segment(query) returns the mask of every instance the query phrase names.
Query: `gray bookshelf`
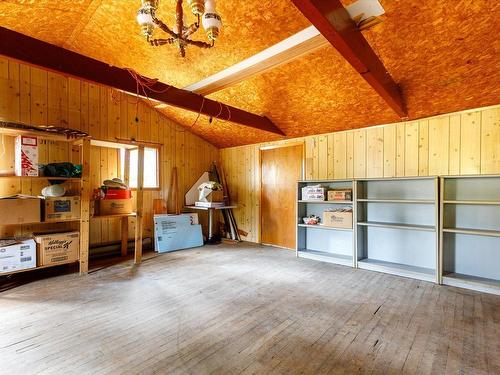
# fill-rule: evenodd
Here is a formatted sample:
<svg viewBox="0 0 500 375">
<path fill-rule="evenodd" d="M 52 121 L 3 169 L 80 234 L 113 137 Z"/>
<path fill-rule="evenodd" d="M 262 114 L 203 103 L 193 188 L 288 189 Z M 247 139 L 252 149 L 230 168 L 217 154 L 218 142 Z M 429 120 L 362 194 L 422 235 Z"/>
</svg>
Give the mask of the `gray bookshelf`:
<svg viewBox="0 0 500 375">
<path fill-rule="evenodd" d="M 500 295 L 500 175 L 483 175 L 481 176 L 449 176 L 441 177 L 441 186 L 440 190 L 441 200 L 441 239 L 440 280 L 443 284 Z"/>
<path fill-rule="evenodd" d="M 307 201 L 302 199 L 302 188 L 306 186 L 320 185 L 328 189 L 353 189 L 353 198 L 355 188 L 353 180 L 316 180 L 312 181 L 299 181 L 297 193 L 297 242 L 296 253 L 297 257 L 310 259 L 354 267 L 354 251 L 355 235 L 354 224 L 352 229 L 340 228 L 336 228 L 320 225 L 307 225 L 303 223 L 302 218 L 314 214 L 321 218 L 324 211 L 331 208 L 346 207 L 353 208 L 353 222 L 355 219 L 355 209 L 353 201 Z"/>
<path fill-rule="evenodd" d="M 437 177 L 416 177 L 410 178 L 357 179 L 355 191 L 356 221 L 355 267 L 433 282 L 439 282 L 438 272 L 439 248 L 439 194 Z"/>
</svg>

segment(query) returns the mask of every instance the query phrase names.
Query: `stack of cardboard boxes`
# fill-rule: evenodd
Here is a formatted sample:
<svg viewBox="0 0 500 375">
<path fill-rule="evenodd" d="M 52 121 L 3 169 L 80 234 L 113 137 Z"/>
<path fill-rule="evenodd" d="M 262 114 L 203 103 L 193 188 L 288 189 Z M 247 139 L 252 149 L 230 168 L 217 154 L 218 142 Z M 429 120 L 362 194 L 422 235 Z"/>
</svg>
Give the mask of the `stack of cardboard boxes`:
<svg viewBox="0 0 500 375">
<path fill-rule="evenodd" d="M 313 186 L 306 186 L 302 188 L 302 200 L 305 201 L 318 202 L 325 201 L 325 197 L 329 201 L 352 201 L 352 189 L 334 189 L 326 190 L 328 189 L 319 185 L 315 185 Z M 321 225 L 331 227 L 348 229 L 353 227 L 353 213 L 352 206 L 336 208 L 324 210 Z"/>
<path fill-rule="evenodd" d="M 0 240 L 0 274 L 53 265 L 75 262 L 79 260 L 79 232 L 71 232 L 67 233 L 43 233 L 33 234 L 33 238 Z M 33 224 L 45 222 L 55 222 L 75 220 L 80 220 L 81 207 L 79 196 L 47 197 L 38 197 L 18 194 L 0 198 L 0 225 Z M 15 159 L 15 175 L 20 176 L 28 176 L 35 177 L 39 175 L 38 160 L 38 141 L 36 137 L 18 136 L 16 140 Z"/>
</svg>

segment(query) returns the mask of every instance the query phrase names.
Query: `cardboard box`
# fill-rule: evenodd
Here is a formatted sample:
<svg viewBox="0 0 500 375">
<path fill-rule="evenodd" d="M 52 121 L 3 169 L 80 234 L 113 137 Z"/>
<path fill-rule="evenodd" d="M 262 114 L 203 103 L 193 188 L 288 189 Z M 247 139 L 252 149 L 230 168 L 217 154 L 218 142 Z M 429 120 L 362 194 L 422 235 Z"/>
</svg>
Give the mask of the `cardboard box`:
<svg viewBox="0 0 500 375">
<path fill-rule="evenodd" d="M 30 239 L 31 240 L 20 241 L 19 243 L 7 246 L 0 247 L 0 274 L 12 272 L 36 267 L 36 245 L 34 240 Z"/>
<path fill-rule="evenodd" d="M 325 199 L 325 189 L 324 187 L 316 186 L 307 186 L 302 188 L 302 200 L 319 201 L 324 201 Z"/>
<path fill-rule="evenodd" d="M 69 196 L 67 197 L 55 197 L 45 198 L 44 203 L 44 222 L 55 222 L 63 220 L 79 220 L 81 215 L 81 211 L 80 196 Z"/>
<path fill-rule="evenodd" d="M 219 190 L 215 191 L 214 191 L 207 196 L 206 199 L 207 202 L 223 202 L 224 200 L 224 198 L 223 191 Z"/>
<path fill-rule="evenodd" d="M 0 225 L 20 224 L 27 223 L 36 223 L 41 221 L 41 200 L 37 198 L 4 198 L 0 200 Z"/>
<path fill-rule="evenodd" d="M 54 265 L 79 261 L 79 232 L 68 232 L 66 233 L 36 234 L 35 237 L 35 241 L 37 244 L 37 257 L 39 266 L 43 266 Z"/>
<path fill-rule="evenodd" d="M 323 211 L 323 225 L 325 226 L 339 228 L 347 228 L 352 229 L 353 225 L 353 215 L 352 211 L 345 211 L 340 210 L 336 211 Z"/>
<path fill-rule="evenodd" d="M 334 190 L 329 190 L 327 194 L 328 200 L 329 201 L 341 200 L 352 201 L 352 189 L 332 189 Z"/>
<path fill-rule="evenodd" d="M 28 136 L 17 136 L 15 144 L 15 174 L 18 176 L 38 176 L 38 146 L 36 137 Z"/>
<path fill-rule="evenodd" d="M 132 199 L 106 199 L 102 200 L 99 200 L 99 215 L 111 215 L 124 214 L 128 214 L 132 213 Z"/>
</svg>

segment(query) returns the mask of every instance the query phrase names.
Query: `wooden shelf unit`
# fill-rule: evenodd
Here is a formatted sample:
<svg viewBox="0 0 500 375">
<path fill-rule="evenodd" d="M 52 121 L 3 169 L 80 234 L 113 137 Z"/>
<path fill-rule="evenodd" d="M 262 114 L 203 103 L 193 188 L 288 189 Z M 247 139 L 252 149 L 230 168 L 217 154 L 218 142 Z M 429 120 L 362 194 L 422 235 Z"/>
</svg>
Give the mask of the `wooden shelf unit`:
<svg viewBox="0 0 500 375">
<path fill-rule="evenodd" d="M 71 262 L 66 262 L 50 265 L 43 266 L 39 266 L 31 268 L 18 270 L 4 273 L 1 273 L 0 276 L 5 276 L 31 271 L 43 269 L 52 268 L 60 266 L 79 263 L 79 261 L 69 261 Z"/>
<path fill-rule="evenodd" d="M 39 181 L 62 180 L 73 183 L 78 183 L 81 200 L 81 212 L 80 219 L 74 220 L 62 220 L 55 222 L 47 222 L 41 221 L 37 222 L 8 225 L 9 227 L 14 226 L 18 226 L 22 228 L 33 225 L 53 225 L 59 223 L 79 223 L 80 241 L 79 259 L 78 261 L 80 274 L 83 275 L 88 272 L 89 244 L 89 224 L 90 202 L 90 183 L 89 179 L 90 173 L 90 138 L 69 139 L 65 136 L 41 131 L 23 131 L 23 130 L 0 127 L 0 135 L 5 135 L 14 137 L 20 135 L 26 135 L 35 136 L 41 140 L 45 140 L 61 142 L 67 142 L 79 148 L 80 164 L 82 164 L 82 178 L 76 178 L 55 177 L 33 176 L 20 176 L 6 175 L 0 176 L 0 179 L 19 179 L 23 181 Z M 43 266 L 7 273 L 0 273 L 0 277 L 10 274 L 32 271 L 38 269 L 52 267 L 50 266 Z M 71 159 L 71 150 L 68 149 L 67 161 Z M 17 193 L 23 193 L 21 185 L 21 190 Z"/>
<path fill-rule="evenodd" d="M 440 259 L 440 280 L 443 284 L 500 295 L 500 175 L 472 175 L 470 176 L 444 176 L 440 178 L 440 196 L 441 200 L 440 215 L 440 246 L 441 250 Z"/>
<path fill-rule="evenodd" d="M 80 178 L 57 177 L 37 176 L 25 176 L 5 175 L 0 175 L 0 179 L 12 179 L 39 180 L 54 181 L 75 182 L 81 182 L 82 179 Z"/>
<path fill-rule="evenodd" d="M 317 180 L 313 181 L 298 181 L 297 188 L 297 233 L 296 256 L 298 257 L 333 263 L 341 265 L 354 267 L 354 256 L 355 232 L 354 228 L 337 228 L 320 225 L 308 225 L 303 223 L 302 218 L 314 214 L 322 218 L 322 214 L 325 209 L 342 206 L 355 210 L 353 201 L 312 201 L 302 200 L 302 187 L 315 185 L 319 184 L 330 189 L 353 189 L 353 197 L 355 186 L 353 180 Z M 353 211 L 353 222 L 355 216 Z"/>
<path fill-rule="evenodd" d="M 136 201 L 136 212 L 128 214 L 104 215 L 99 215 L 93 216 L 89 219 L 95 220 L 114 219 L 120 219 L 121 223 L 121 255 L 126 257 L 128 250 L 128 246 L 129 218 L 135 218 L 134 247 L 134 263 L 139 265 L 142 261 L 143 223 L 144 202 L 144 151 L 147 144 L 140 142 L 129 142 L 131 143 L 106 141 L 91 139 L 91 145 L 105 148 L 116 149 L 121 149 L 132 150 L 137 149 L 137 188 L 135 189 Z M 152 147 L 157 147 L 162 145 L 155 145 Z M 127 181 L 127 174 L 124 180 Z"/>
<path fill-rule="evenodd" d="M 439 226 L 439 194 L 437 177 L 417 177 L 413 178 L 361 179 L 355 180 L 356 253 L 355 258 L 355 267 L 428 281 L 438 282 Z"/>
</svg>

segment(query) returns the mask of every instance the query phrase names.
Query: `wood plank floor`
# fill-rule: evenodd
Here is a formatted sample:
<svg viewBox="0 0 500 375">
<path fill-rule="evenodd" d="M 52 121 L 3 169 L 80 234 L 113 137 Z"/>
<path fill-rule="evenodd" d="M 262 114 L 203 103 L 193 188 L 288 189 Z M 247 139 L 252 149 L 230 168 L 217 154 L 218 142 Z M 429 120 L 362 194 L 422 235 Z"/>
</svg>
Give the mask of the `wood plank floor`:
<svg viewBox="0 0 500 375">
<path fill-rule="evenodd" d="M 65 275 L 34 282 L 0 293 L 0 374 L 253 374 L 500 374 L 500 297 L 373 272 L 295 258 L 293 252 L 248 244 L 215 246 L 163 255 L 146 260 L 140 267 L 134 268 L 129 261 L 99 271 L 82 278 L 76 275 Z"/>
</svg>

